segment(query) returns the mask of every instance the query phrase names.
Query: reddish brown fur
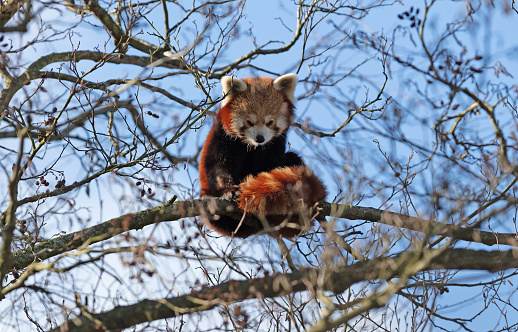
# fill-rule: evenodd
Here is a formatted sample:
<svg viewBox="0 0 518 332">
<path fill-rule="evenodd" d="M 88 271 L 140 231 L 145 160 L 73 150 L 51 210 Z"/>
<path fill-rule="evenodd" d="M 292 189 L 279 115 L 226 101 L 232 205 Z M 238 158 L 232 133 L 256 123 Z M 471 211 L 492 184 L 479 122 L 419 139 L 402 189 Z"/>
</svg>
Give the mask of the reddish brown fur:
<svg viewBox="0 0 518 332">
<path fill-rule="evenodd" d="M 221 108 L 217 114 L 218 121 L 221 123 L 224 129 L 227 133 L 231 133 L 232 131 L 232 126 L 231 128 L 232 120 L 232 115 L 230 107 L 227 104 L 226 106 Z"/>
<path fill-rule="evenodd" d="M 201 191 L 201 196 L 207 195 L 209 190 L 209 186 L 208 181 L 206 169 L 205 170 L 206 149 L 204 148 L 201 155 L 199 167 L 199 172 Z M 208 141 L 212 140 L 213 136 L 213 129 L 211 129 L 206 139 L 206 141 Z"/>
<path fill-rule="evenodd" d="M 293 120 L 293 104 L 287 100 L 286 95 L 282 92 L 275 89 L 272 85 L 274 79 L 267 77 L 253 77 L 241 79 L 247 84 L 247 90 L 240 92 L 235 92 L 229 97 L 226 103 L 217 114 L 218 118 L 226 132 L 231 135 L 243 136 L 239 130 L 242 126 L 235 127 L 235 122 L 239 119 L 246 119 L 248 114 L 255 114 L 259 120 L 258 125 L 265 125 L 261 121 L 268 115 L 275 116 L 275 118 L 285 117 L 286 130 Z"/>
<path fill-rule="evenodd" d="M 304 212 L 326 197 L 326 189 L 319 179 L 304 165 L 302 159 L 296 153 L 286 150 L 286 134 L 294 116 L 293 93 L 297 77 L 291 74 L 285 76 L 287 86 L 281 80 L 274 84 L 274 79 L 262 77 L 242 79 L 246 84 L 246 89 L 242 82 L 236 81 L 236 90 L 232 90 L 227 79 L 224 85 L 230 92 L 225 99 L 217 115 L 216 120 L 205 142 L 200 161 L 200 173 L 201 195 L 232 197 L 239 194 L 238 205 L 244 210 L 262 219 L 267 215 L 267 222 L 283 236 L 292 237 L 300 233 L 303 227 L 312 225 L 312 218 Z M 239 220 L 225 215 L 218 216 L 207 213 L 203 218 L 206 225 L 211 229 L 226 236 L 247 237 L 260 231 L 261 225 L 239 225 Z M 248 121 L 251 114 L 255 116 L 254 125 L 266 126 L 272 130 L 275 136 L 264 145 L 251 147 L 244 136 L 250 125 Z M 276 119 L 275 123 L 267 125 L 266 117 Z"/>
<path fill-rule="evenodd" d="M 325 199 L 327 193 L 325 188 L 318 178 L 314 175 L 310 169 L 305 166 L 300 166 L 296 167 L 288 167 L 278 168 L 268 172 L 262 172 L 255 176 L 249 176 L 245 181 L 240 184 L 241 192 L 238 202 L 240 208 L 254 214 L 262 216 L 269 214 L 286 214 L 295 213 L 301 208 L 305 209 L 312 206 L 318 202 Z"/>
<path fill-rule="evenodd" d="M 250 176 L 240 185 L 241 189 L 241 193 L 238 202 L 240 208 L 250 213 L 263 217 L 268 214 L 273 215 L 286 215 L 284 216 L 268 216 L 268 223 L 272 226 L 277 226 L 283 223 L 299 224 L 296 228 L 284 226 L 279 229 L 279 233 L 285 237 L 293 237 L 299 234 L 303 229 L 305 220 L 310 227 L 312 223 L 312 216 L 300 214 L 306 212 L 306 209 L 325 199 L 327 194 L 325 188 L 319 179 L 314 175 L 310 169 L 305 166 L 299 166 L 297 167 L 288 167 L 278 168 L 268 172 L 263 172 L 255 176 Z"/>
</svg>

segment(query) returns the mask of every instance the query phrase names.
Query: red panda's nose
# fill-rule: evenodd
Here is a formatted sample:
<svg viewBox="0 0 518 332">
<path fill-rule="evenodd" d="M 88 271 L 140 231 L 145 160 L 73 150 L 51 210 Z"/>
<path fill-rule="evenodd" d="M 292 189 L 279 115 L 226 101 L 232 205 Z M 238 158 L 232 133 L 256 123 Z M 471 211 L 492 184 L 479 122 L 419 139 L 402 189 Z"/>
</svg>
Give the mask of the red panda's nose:
<svg viewBox="0 0 518 332">
<path fill-rule="evenodd" d="M 258 144 L 259 142 L 259 144 L 264 142 L 265 140 L 264 136 L 262 135 L 257 135 L 255 139 Z"/>
</svg>

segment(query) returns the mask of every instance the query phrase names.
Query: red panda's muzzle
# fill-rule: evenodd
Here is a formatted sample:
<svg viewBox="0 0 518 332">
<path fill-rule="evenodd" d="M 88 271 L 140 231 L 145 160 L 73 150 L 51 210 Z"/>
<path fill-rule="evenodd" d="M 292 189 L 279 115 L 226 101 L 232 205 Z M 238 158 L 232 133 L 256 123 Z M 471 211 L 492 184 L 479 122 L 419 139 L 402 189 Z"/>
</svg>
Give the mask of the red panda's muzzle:
<svg viewBox="0 0 518 332">
<path fill-rule="evenodd" d="M 275 133 L 271 129 L 266 126 L 254 126 L 245 130 L 244 135 L 244 139 L 249 145 L 258 146 L 266 144 L 275 137 Z"/>
</svg>

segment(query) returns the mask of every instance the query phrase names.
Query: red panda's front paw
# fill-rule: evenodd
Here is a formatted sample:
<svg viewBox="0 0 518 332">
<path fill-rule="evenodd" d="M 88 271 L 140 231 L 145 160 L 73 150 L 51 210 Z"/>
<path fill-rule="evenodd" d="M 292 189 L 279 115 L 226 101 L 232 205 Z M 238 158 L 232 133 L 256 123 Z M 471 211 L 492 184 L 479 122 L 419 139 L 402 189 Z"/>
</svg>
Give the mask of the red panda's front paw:
<svg viewBox="0 0 518 332">
<path fill-rule="evenodd" d="M 235 185 L 228 188 L 227 189 L 223 194 L 222 197 L 228 200 L 233 200 L 237 199 L 240 195 L 241 194 L 241 190 L 240 186 Z"/>
</svg>

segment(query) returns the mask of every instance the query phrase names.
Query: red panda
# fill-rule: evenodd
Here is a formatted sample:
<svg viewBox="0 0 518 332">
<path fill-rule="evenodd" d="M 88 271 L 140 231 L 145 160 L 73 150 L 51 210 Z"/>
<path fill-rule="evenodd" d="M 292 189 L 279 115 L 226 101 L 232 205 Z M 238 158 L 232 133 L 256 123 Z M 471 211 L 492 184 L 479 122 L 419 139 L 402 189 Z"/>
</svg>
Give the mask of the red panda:
<svg viewBox="0 0 518 332">
<path fill-rule="evenodd" d="M 326 197 L 326 189 L 322 183 L 303 162 L 297 154 L 286 150 L 287 132 L 294 118 L 294 92 L 297 81 L 297 74 L 286 74 L 275 79 L 264 77 L 254 77 L 242 79 L 231 77 L 223 77 L 221 81 L 224 97 L 214 123 L 206 140 L 202 151 L 199 170 L 201 189 L 201 195 L 220 196 L 228 198 L 237 198 L 238 205 L 245 211 L 261 218 L 269 214 L 290 215 L 288 222 L 283 223 L 286 217 L 268 217 L 268 223 L 273 227 L 281 225 L 279 232 L 282 236 L 292 237 L 301 232 L 301 227 L 293 223 L 304 223 L 298 216 L 299 209 L 312 206 Z M 209 216 L 203 217 L 204 223 L 211 229 L 223 235 L 245 238 L 260 231 L 262 223 L 259 219 L 257 227 L 253 227 L 228 216 Z M 290 222 L 294 227 L 288 227 Z"/>
</svg>

